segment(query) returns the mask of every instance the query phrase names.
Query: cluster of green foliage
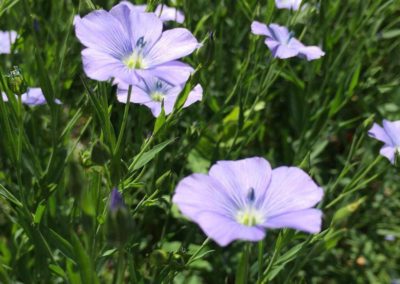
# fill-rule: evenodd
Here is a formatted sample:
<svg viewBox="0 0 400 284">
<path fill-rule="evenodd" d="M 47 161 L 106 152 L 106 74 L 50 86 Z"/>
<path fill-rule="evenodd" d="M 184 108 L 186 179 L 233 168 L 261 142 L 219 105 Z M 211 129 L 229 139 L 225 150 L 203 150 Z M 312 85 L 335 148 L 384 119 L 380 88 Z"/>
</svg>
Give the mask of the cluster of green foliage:
<svg viewBox="0 0 400 284">
<path fill-rule="evenodd" d="M 185 25 L 203 43 L 203 47 L 186 61 L 198 69 L 189 84 L 202 83 L 205 97 L 202 102 L 155 119 L 147 108 L 137 105 L 126 105 L 116 102 L 115 89 L 110 83 L 90 81 L 83 73 L 80 52 L 82 47 L 74 35 L 73 20 L 76 14 L 84 15 L 97 8 L 110 9 L 118 0 L 0 0 L 0 30 L 16 30 L 20 36 L 11 55 L 0 55 L 0 90 L 10 93 L 4 76 L 15 66 L 20 67 L 29 86 L 41 86 L 49 104 L 33 108 L 23 107 L 16 99 L 6 103 L 0 99 L 0 283 L 231 283 L 247 277 L 249 282 L 298 283 L 387 283 L 400 277 L 400 194 L 398 170 L 378 155 L 380 144 L 365 135 L 373 121 L 400 119 L 400 0 L 308 0 L 301 11 L 276 10 L 274 0 L 177 0 L 164 3 L 178 6 L 186 15 Z M 291 230 L 269 231 L 265 240 L 257 244 L 237 242 L 223 249 L 212 242 L 204 242 L 206 237 L 196 225 L 185 219 L 170 201 L 178 180 L 193 172 L 205 172 L 217 160 L 232 160 L 252 156 L 264 156 L 274 166 L 295 165 L 304 169 L 324 188 L 325 196 L 319 207 L 324 211 L 323 230 L 319 235 L 308 235 Z M 278 60 L 273 58 L 261 39 L 249 33 L 252 20 L 285 24 L 307 44 L 320 44 L 327 55 L 311 63 L 301 59 Z M 123 193 L 128 212 L 112 217 L 108 211 L 110 192 L 116 184 Z M 62 106 L 52 103 L 55 97 L 63 101 Z M 241 259 L 243 250 L 249 251 L 248 259 Z M 249 267 L 248 276 L 242 275 L 245 266 Z M 179 99 L 184 101 L 189 85 Z M 152 0 L 150 6 L 163 2 Z"/>
</svg>

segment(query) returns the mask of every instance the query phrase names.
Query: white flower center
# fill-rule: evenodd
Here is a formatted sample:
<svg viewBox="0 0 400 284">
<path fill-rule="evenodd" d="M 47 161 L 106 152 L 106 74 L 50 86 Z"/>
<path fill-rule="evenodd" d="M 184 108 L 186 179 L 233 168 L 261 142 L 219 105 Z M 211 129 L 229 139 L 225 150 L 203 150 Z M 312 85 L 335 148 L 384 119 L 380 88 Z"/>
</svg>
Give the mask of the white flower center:
<svg viewBox="0 0 400 284">
<path fill-rule="evenodd" d="M 158 102 L 162 102 L 164 98 L 165 95 L 162 92 L 156 91 L 152 93 L 151 96 L 152 100 Z"/>
<path fill-rule="evenodd" d="M 261 224 L 265 221 L 261 213 L 253 207 L 248 207 L 243 210 L 239 211 L 236 216 L 236 221 L 241 224 L 250 227 Z"/>
<path fill-rule="evenodd" d="M 132 54 L 128 56 L 123 59 L 123 63 L 130 69 L 143 69 L 147 68 L 147 64 L 142 54 L 139 52 L 135 50 Z"/>
<path fill-rule="evenodd" d="M 253 188 L 249 188 L 247 195 L 247 202 L 246 207 L 239 211 L 236 216 L 236 221 L 241 224 L 250 227 L 261 224 L 264 222 L 264 217 L 259 210 L 255 208 L 254 203 L 256 198 L 255 194 L 255 190 Z"/>
</svg>

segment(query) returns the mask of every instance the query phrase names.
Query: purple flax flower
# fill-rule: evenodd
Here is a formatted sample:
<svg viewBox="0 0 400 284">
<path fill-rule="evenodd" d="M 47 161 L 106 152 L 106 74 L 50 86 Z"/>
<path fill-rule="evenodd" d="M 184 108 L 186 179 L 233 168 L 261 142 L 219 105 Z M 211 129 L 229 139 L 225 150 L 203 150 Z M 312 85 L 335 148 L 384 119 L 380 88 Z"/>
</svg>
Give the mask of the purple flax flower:
<svg viewBox="0 0 400 284">
<path fill-rule="evenodd" d="M 236 161 L 220 161 L 211 168 L 208 174 L 193 174 L 183 179 L 177 186 L 173 201 L 179 208 L 182 213 L 200 226 L 207 236 L 214 240 L 221 246 L 225 246 L 235 240 L 259 241 L 264 238 L 266 228 L 291 228 L 312 233 L 317 233 L 321 231 L 322 212 L 312 207 L 322 199 L 323 191 L 305 172 L 298 168 L 292 167 L 279 167 L 273 170 L 266 159 L 258 157 L 254 157 Z"/>
<path fill-rule="evenodd" d="M 297 56 L 300 57 L 305 58 L 309 61 L 321 58 L 325 54 L 319 47 L 315 46 L 306 46 L 296 39 L 291 32 L 289 32 L 287 28 L 276 24 L 271 24 L 268 26 L 264 24 L 257 21 L 253 21 L 251 28 L 253 34 L 266 36 L 265 43 L 271 51 L 274 57 L 284 59 L 293 57 Z"/>
<path fill-rule="evenodd" d="M 396 236 L 395 236 L 391 234 L 387 235 L 385 237 L 386 242 L 387 241 L 395 241 L 396 240 Z"/>
<path fill-rule="evenodd" d="M 2 99 L 4 102 L 8 102 L 8 98 L 6 94 L 3 92 L 1 92 L 2 98 Z"/>
<path fill-rule="evenodd" d="M 165 5 L 159 4 L 154 12 L 163 22 L 170 21 L 175 21 L 178 23 L 183 23 L 185 19 L 185 17 L 183 13 L 179 10 L 175 8 L 169 7 Z M 133 5 L 132 3 L 125 1 L 123 1 L 119 4 L 124 4 L 128 6 L 131 10 L 131 11 L 138 12 L 145 12 L 147 8 L 147 5 Z"/>
<path fill-rule="evenodd" d="M 393 121 L 383 120 L 383 128 L 377 124 L 375 122 L 372 127 L 368 132 L 369 136 L 378 140 L 384 142 L 384 146 L 380 149 L 380 154 L 390 160 L 393 165 L 395 163 L 396 153 L 400 155 L 400 121 Z"/>
<path fill-rule="evenodd" d="M 26 105 L 31 106 L 36 106 L 43 105 L 47 103 L 41 88 L 28 88 L 27 92 L 21 95 L 21 102 Z M 5 93 L 2 93 L 2 95 L 3 101 L 7 102 L 8 98 Z M 57 104 L 61 104 L 61 100 L 55 99 L 55 103 Z"/>
<path fill-rule="evenodd" d="M 297 11 L 300 7 L 302 0 L 275 0 L 276 5 L 278 9 L 291 9 Z"/>
<path fill-rule="evenodd" d="M 174 105 L 178 96 L 182 91 L 184 87 L 184 84 L 176 86 L 171 85 L 167 82 L 155 77 L 149 77 L 143 79 L 139 84 L 132 86 L 130 102 L 135 103 L 142 104 L 150 108 L 152 114 L 156 117 L 160 114 L 161 110 L 162 102 L 164 102 L 164 106 L 165 114 L 170 114 L 173 110 Z M 203 90 L 199 83 L 189 94 L 187 99 L 183 107 L 186 107 L 200 100 L 201 102 Z M 128 85 L 122 84 L 118 84 L 118 92 L 117 99 L 122 103 L 126 103 L 128 98 Z"/>
<path fill-rule="evenodd" d="M 14 31 L 0 31 L 0 54 L 10 54 L 12 45 L 15 42 L 17 37 L 17 33 Z"/>
<path fill-rule="evenodd" d="M 110 209 L 113 213 L 114 212 L 120 209 L 125 208 L 125 205 L 122 196 L 119 192 L 117 188 L 114 188 L 111 193 L 110 204 Z"/>
<path fill-rule="evenodd" d="M 97 10 L 82 18 L 76 17 L 74 23 L 77 37 L 87 48 L 82 51 L 82 57 L 85 73 L 92 79 L 103 81 L 115 78 L 118 83 L 137 84 L 142 76 L 156 76 L 172 84 L 180 84 L 186 81 L 193 70 L 190 66 L 176 60 L 192 53 L 200 45 L 196 39 L 189 30 L 182 28 L 171 29 L 163 32 L 163 23 L 154 13 L 140 13 L 132 11 L 125 3 L 120 3 L 111 9 L 111 11 Z"/>
</svg>

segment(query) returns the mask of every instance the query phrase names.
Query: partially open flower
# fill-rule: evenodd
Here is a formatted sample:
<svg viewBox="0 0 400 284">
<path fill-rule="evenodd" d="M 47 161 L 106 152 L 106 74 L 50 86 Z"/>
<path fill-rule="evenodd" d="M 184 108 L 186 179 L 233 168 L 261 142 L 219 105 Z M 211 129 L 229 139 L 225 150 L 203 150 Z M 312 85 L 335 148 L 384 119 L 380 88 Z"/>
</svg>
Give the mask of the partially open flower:
<svg viewBox="0 0 400 284">
<path fill-rule="evenodd" d="M 162 102 L 164 105 L 165 114 L 170 114 L 173 110 L 176 101 L 179 95 L 182 91 L 184 87 L 184 84 L 175 86 L 155 77 L 148 77 L 143 79 L 140 83 L 133 86 L 132 87 L 130 102 L 141 104 L 147 106 L 156 118 L 161 112 Z M 203 91 L 202 87 L 198 84 L 194 88 L 189 94 L 187 99 L 183 107 L 186 107 L 202 99 L 202 95 Z M 122 84 L 118 84 L 118 92 L 117 99 L 122 103 L 126 103 L 128 98 L 128 85 Z"/>
<path fill-rule="evenodd" d="M 0 54 L 10 54 L 12 49 L 12 46 L 15 42 L 17 38 L 17 33 L 14 31 L 0 31 Z"/>
<path fill-rule="evenodd" d="M 278 9 L 290 9 L 296 11 L 299 9 L 301 4 L 302 0 L 275 0 L 276 5 Z"/>
<path fill-rule="evenodd" d="M 21 102 L 26 105 L 31 106 L 37 106 L 46 104 L 47 102 L 41 89 L 42 88 L 28 88 L 26 92 L 21 95 Z M 8 98 L 5 93 L 2 93 L 2 95 L 3 101 L 7 102 Z M 54 103 L 59 104 L 61 104 L 61 101 L 59 99 L 55 99 Z"/>
<path fill-rule="evenodd" d="M 168 6 L 164 4 L 159 4 L 154 12 L 163 22 L 172 21 L 174 21 L 178 23 L 183 23 L 185 19 L 183 12 L 175 8 L 171 7 Z M 146 12 L 147 6 L 148 5 L 134 5 L 131 3 L 126 1 L 122 1 L 121 4 L 124 4 L 128 6 L 132 11 L 137 12 Z"/>
<path fill-rule="evenodd" d="M 378 124 L 374 123 L 372 127 L 368 132 L 369 136 L 378 140 L 384 142 L 384 146 L 380 149 L 380 154 L 388 159 L 394 165 L 396 160 L 396 155 L 400 155 L 400 121 L 393 121 L 383 120 L 383 127 L 379 126 Z"/>
<path fill-rule="evenodd" d="M 298 40 L 294 38 L 292 33 L 285 27 L 275 24 L 266 25 L 257 21 L 254 21 L 251 26 L 252 33 L 256 35 L 261 35 L 266 36 L 265 43 L 271 51 L 274 57 L 278 58 L 285 59 L 297 56 L 298 57 L 305 58 L 309 61 L 321 58 L 325 53 L 317 46 L 306 46 Z"/>
</svg>

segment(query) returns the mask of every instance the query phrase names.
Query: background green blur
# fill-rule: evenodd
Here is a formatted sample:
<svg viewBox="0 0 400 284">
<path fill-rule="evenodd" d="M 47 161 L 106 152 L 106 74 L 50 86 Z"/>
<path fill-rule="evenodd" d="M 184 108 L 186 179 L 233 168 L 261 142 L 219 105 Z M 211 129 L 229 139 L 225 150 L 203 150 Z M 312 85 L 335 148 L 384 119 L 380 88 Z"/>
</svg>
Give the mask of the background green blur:
<svg viewBox="0 0 400 284">
<path fill-rule="evenodd" d="M 296 165 L 308 172 L 325 189 L 325 198 L 319 207 L 324 211 L 323 230 L 319 235 L 309 235 L 289 230 L 268 231 L 261 253 L 257 244 L 251 246 L 249 283 L 364 283 L 388 283 L 400 277 L 400 171 L 379 155 L 380 143 L 367 137 L 367 132 L 374 121 L 400 119 L 400 0 L 304 0 L 302 11 L 277 10 L 273 0 L 180 0 L 163 2 L 183 10 L 186 16 L 184 25 L 205 45 L 185 60 L 199 69 L 191 80 L 204 86 L 204 99 L 169 118 L 154 118 L 146 107 L 131 104 L 120 160 L 112 158 L 112 140 L 118 136 L 125 106 L 115 100 L 115 87 L 106 82 L 100 83 L 87 79 L 83 73 L 80 52 L 83 48 L 74 35 L 73 18 L 77 13 L 83 16 L 96 8 L 109 9 L 119 1 L 61 0 L 0 0 L 0 30 L 16 30 L 19 36 L 12 55 L 0 55 L 0 90 L 8 92 L 5 75 L 15 66 L 20 66 L 29 85 L 42 88 L 47 98 L 59 98 L 64 104 L 20 108 L 17 101 L 5 103 L 0 100 L 0 283 L 234 283 L 244 244 L 240 241 L 222 249 L 212 242 L 200 247 L 206 237 L 196 225 L 185 219 L 171 203 L 171 197 L 178 181 L 193 172 L 206 172 L 215 161 L 260 156 L 267 158 L 273 166 Z M 252 20 L 286 25 L 307 45 L 320 45 L 327 54 L 321 59 L 310 62 L 297 58 L 285 60 L 274 59 L 262 39 L 249 33 Z M 128 213 L 113 219 L 108 213 L 108 198 L 116 178 L 125 200 Z M 163 1 L 149 1 L 150 8 Z M 167 28 L 180 25 L 168 22 Z"/>
</svg>

